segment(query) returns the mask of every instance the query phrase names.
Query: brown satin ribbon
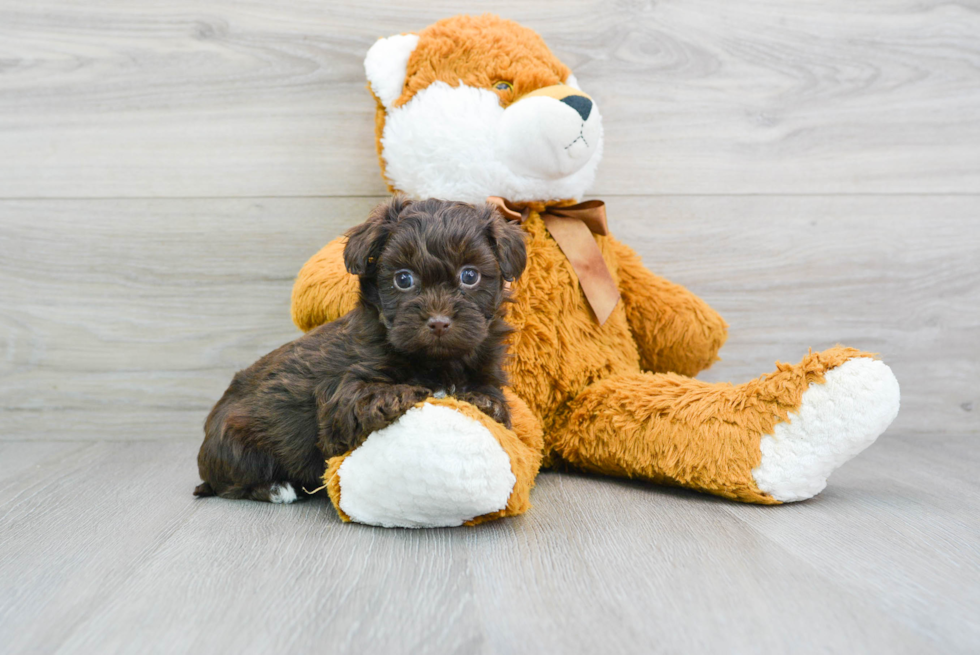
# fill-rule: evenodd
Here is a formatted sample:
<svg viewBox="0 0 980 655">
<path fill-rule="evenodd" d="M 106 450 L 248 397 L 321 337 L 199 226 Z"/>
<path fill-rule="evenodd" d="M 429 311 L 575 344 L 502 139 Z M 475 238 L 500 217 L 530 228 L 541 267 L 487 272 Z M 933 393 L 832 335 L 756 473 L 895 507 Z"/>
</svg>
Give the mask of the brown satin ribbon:
<svg viewBox="0 0 980 655">
<path fill-rule="evenodd" d="M 620 299 L 619 290 L 603 258 L 593 234 L 608 236 L 604 202 L 597 200 L 591 200 L 568 206 L 547 206 L 540 214 L 548 230 L 570 263 L 578 278 L 583 292 L 600 325 L 604 324 Z M 489 197 L 487 201 L 497 206 L 506 218 L 524 223 L 531 211 L 528 207 L 521 208 L 500 197 Z"/>
</svg>

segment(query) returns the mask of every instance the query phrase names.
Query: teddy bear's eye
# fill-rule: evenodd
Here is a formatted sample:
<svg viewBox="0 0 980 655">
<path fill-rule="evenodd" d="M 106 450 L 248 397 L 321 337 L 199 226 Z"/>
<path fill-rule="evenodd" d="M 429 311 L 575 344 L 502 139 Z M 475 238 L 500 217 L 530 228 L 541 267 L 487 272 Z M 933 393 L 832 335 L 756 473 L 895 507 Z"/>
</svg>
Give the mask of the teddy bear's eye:
<svg viewBox="0 0 980 655">
<path fill-rule="evenodd" d="M 513 90 L 513 86 L 511 83 L 504 81 L 499 81 L 494 84 L 494 88 L 499 91 L 505 92 Z"/>
</svg>

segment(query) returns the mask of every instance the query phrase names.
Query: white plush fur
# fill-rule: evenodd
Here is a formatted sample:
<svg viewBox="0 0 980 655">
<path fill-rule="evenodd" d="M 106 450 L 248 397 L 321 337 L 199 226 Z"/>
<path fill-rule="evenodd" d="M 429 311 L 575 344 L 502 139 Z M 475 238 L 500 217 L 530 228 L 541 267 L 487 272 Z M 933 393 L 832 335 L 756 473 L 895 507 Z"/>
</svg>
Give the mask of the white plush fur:
<svg viewBox="0 0 980 655">
<path fill-rule="evenodd" d="M 483 425 L 448 407 L 428 404 L 410 410 L 395 423 L 373 434 L 343 462 L 338 471 L 340 479 L 340 507 L 353 521 L 387 527 L 441 527 L 461 525 L 464 521 L 505 508 L 516 481 L 508 456 L 497 441 Z"/>
<path fill-rule="evenodd" d="M 297 501 L 297 494 L 294 488 L 288 481 L 282 484 L 274 484 L 270 489 L 270 502 L 280 504 L 288 504 Z"/>
<path fill-rule="evenodd" d="M 369 49 L 364 62 L 366 76 L 374 93 L 386 108 L 390 108 L 402 93 L 407 70 L 407 63 L 412 53 L 417 46 L 419 37 L 415 34 L 403 34 L 380 39 Z"/>
<path fill-rule="evenodd" d="M 593 182 L 602 151 L 602 123 L 598 108 L 594 106 L 585 124 L 573 109 L 553 98 L 530 98 L 513 103 L 505 111 L 494 91 L 462 85 L 453 87 L 440 81 L 419 92 L 405 105 L 388 111 L 382 141 L 387 177 L 393 186 L 415 197 L 437 197 L 481 204 L 488 196 L 500 196 L 515 201 L 580 198 Z M 584 134 L 584 141 L 575 142 Z"/>
<path fill-rule="evenodd" d="M 548 180 L 558 180 L 568 177 L 588 164 L 595 153 L 601 136 L 601 119 L 594 104 L 585 122 L 574 108 L 551 97 L 539 96 L 521 100 L 508 107 L 503 113 L 497 127 L 495 155 L 511 172 L 527 177 Z"/>
<path fill-rule="evenodd" d="M 761 441 L 762 461 L 752 474 L 759 488 L 778 500 L 788 502 L 808 499 L 823 490 L 830 473 L 873 443 L 895 418 L 899 410 L 900 394 L 898 382 L 889 367 L 882 362 L 866 358 L 855 358 L 826 373 L 824 384 L 814 384 L 804 393 L 799 411 L 790 415 L 790 421 L 778 424 L 771 435 L 764 436 Z"/>
</svg>

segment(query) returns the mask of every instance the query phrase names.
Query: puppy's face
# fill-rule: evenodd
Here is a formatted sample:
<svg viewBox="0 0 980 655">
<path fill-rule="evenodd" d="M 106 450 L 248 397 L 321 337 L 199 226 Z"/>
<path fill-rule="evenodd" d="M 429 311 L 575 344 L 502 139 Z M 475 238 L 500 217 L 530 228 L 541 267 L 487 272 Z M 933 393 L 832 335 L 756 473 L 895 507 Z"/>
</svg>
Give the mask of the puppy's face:
<svg viewBox="0 0 980 655">
<path fill-rule="evenodd" d="M 380 318 L 388 331 L 388 340 L 396 350 L 440 359 L 464 356 L 476 350 L 484 342 L 506 296 L 503 282 L 515 280 L 524 270 L 526 255 L 523 232 L 518 225 L 502 218 L 492 206 L 476 207 L 462 203 L 431 199 L 414 202 L 398 195 L 389 202 L 376 208 L 367 222 L 350 230 L 344 256 L 349 271 L 360 276 L 363 299 L 378 309 Z"/>
</svg>

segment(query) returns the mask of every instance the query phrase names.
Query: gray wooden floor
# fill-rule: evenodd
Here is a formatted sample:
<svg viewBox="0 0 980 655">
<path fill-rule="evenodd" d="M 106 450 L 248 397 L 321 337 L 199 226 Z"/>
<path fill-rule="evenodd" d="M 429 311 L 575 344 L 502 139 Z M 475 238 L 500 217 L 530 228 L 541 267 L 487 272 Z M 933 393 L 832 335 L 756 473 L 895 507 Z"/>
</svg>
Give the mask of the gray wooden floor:
<svg viewBox="0 0 980 655">
<path fill-rule="evenodd" d="M 880 653 L 975 652 L 980 639 L 980 535 L 975 437 L 945 438 L 939 448 L 925 439 L 890 436 L 838 472 L 827 492 L 806 503 L 784 507 L 742 506 L 680 490 L 566 474 L 543 473 L 534 494 L 534 508 L 525 516 L 469 529 L 391 530 L 341 524 L 326 501 L 312 500 L 289 506 L 192 498 L 194 442 L 183 440 L 130 442 L 10 442 L 0 444 L 0 643 L 2 652 L 114 653 L 118 652 L 235 653 L 313 652 L 378 653 L 506 653 L 793 652 Z"/>
<path fill-rule="evenodd" d="M 607 201 L 612 232 L 636 247 L 651 268 L 708 299 L 732 325 L 722 359 L 703 379 L 742 381 L 837 341 L 881 353 L 903 384 L 902 412 L 888 434 L 834 476 L 824 494 L 802 504 L 774 508 L 738 505 L 683 491 L 571 474 L 542 474 L 528 515 L 471 529 L 403 531 L 342 524 L 320 499 L 286 507 L 191 498 L 202 420 L 235 371 L 297 334 L 289 319 L 290 284 L 304 261 L 384 196 L 373 148 L 373 104 L 364 88 L 361 60 L 376 37 L 417 28 L 467 8 L 453 2 L 262 2 L 0 1 L 0 653 L 362 653 L 689 652 L 980 653 L 980 194 L 980 3 L 901 0 L 886 3 L 690 0 L 643 2 L 505 0 L 492 9 L 540 31 L 602 107 L 607 143 L 593 195 Z"/>
</svg>

